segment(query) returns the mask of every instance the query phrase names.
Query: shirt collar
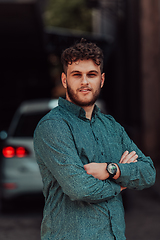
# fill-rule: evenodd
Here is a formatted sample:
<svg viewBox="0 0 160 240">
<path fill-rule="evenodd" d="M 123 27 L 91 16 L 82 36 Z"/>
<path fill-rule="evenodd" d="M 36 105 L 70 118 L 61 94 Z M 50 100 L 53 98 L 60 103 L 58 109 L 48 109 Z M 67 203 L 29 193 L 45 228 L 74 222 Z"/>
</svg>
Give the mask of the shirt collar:
<svg viewBox="0 0 160 240">
<path fill-rule="evenodd" d="M 78 117 L 83 118 L 87 119 L 86 118 L 86 114 L 84 109 L 77 105 L 72 103 L 65 99 L 60 97 L 58 103 L 58 105 L 67 110 Z M 97 115 L 100 111 L 100 109 L 96 106 L 98 105 L 95 105 L 92 116 L 92 118 L 96 116 L 96 113 Z"/>
</svg>

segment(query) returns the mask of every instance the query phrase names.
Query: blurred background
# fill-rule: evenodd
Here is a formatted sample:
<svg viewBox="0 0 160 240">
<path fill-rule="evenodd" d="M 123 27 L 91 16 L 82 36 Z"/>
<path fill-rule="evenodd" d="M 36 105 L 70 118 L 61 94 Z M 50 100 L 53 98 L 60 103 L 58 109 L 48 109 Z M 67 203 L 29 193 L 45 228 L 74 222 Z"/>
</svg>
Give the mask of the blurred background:
<svg viewBox="0 0 160 240">
<path fill-rule="evenodd" d="M 41 185 L 35 162 L 32 144 L 33 129 L 39 118 L 47 112 L 51 106 L 50 100 L 52 99 L 52 106 L 56 106 L 58 97 L 64 95 L 64 90 L 61 84 L 60 77 L 62 69 L 60 57 L 63 50 L 83 37 L 96 43 L 102 48 L 105 56 L 104 69 L 106 76 L 106 81 L 100 97 L 101 102 L 105 105 L 106 111 L 125 127 L 129 135 L 143 152 L 152 158 L 157 170 L 157 178 L 155 186 L 140 193 L 128 191 L 124 199 L 126 208 L 127 230 L 127 239 L 159 240 L 160 230 L 158 226 L 160 213 L 159 199 L 160 195 L 159 191 L 160 143 L 159 139 L 160 131 L 160 0 L 0 0 L 0 114 L 1 161 L 0 159 L 1 187 L 0 240 L 6 239 L 39 240 L 39 231 L 43 205 L 43 197 L 37 194 L 41 193 Z M 36 193 L 36 196 L 29 198 L 30 193 Z M 11 207 L 13 202 L 17 204 L 15 208 Z M 24 233 L 19 233 L 22 228 Z M 19 107 L 25 101 L 25 105 Z M 25 182 L 22 186 L 22 178 Z M 38 180 L 34 179 L 35 174 Z M 21 187 L 18 191 L 21 181 Z"/>
</svg>

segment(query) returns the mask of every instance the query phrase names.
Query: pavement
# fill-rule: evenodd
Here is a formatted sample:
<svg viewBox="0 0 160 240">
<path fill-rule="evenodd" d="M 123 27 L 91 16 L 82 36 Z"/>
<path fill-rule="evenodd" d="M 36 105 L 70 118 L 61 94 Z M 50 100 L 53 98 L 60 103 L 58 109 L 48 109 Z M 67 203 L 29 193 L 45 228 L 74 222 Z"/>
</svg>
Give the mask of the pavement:
<svg viewBox="0 0 160 240">
<path fill-rule="evenodd" d="M 125 217 L 126 223 L 126 236 L 127 240 L 160 240 L 160 184 L 160 167 L 156 168 L 157 172 L 157 177 L 155 185 L 153 187 L 141 191 L 127 190 L 124 191 Z M 0 214 L 0 240 L 40 240 L 40 226 L 42 218 L 43 201 L 38 196 L 38 202 L 36 198 L 33 202 L 33 197 L 31 200 L 27 199 L 22 209 L 20 207 L 20 202 L 24 204 L 24 200 L 20 199 L 18 206 L 19 212 L 15 209 L 5 214 Z M 36 204 L 39 203 L 39 206 Z"/>
<path fill-rule="evenodd" d="M 160 240 L 160 167 L 156 167 L 157 173 L 156 182 L 153 187 L 140 191 L 129 190 L 125 193 L 126 195 L 124 205 L 125 203 L 126 211 L 125 217 L 126 223 L 126 234 L 127 240 Z"/>
</svg>

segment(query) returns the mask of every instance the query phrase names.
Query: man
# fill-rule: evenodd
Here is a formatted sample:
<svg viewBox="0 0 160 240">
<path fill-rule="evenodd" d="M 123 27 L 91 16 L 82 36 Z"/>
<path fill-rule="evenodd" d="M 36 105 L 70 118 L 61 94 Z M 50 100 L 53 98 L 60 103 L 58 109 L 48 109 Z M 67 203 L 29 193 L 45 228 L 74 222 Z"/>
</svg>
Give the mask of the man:
<svg viewBox="0 0 160 240">
<path fill-rule="evenodd" d="M 42 240 L 60 240 L 64 239 L 69 240 L 125 240 L 125 231 L 124 210 L 121 195 L 122 190 L 126 188 L 139 190 L 149 187 L 155 183 L 155 170 L 151 159 L 145 156 L 130 139 L 121 125 L 116 122 L 111 116 L 102 114 L 95 103 L 104 84 L 105 75 L 102 71 L 103 67 L 103 54 L 100 48 L 92 43 L 88 43 L 82 39 L 81 42 L 65 50 L 62 54 L 62 60 L 64 71 L 61 77 L 62 83 L 66 91 L 66 99 L 59 98 L 59 106 L 48 113 L 39 123 L 35 131 L 34 139 L 35 153 L 42 177 L 43 183 L 43 191 L 45 198 L 44 214 L 41 229 L 41 236 Z"/>
</svg>

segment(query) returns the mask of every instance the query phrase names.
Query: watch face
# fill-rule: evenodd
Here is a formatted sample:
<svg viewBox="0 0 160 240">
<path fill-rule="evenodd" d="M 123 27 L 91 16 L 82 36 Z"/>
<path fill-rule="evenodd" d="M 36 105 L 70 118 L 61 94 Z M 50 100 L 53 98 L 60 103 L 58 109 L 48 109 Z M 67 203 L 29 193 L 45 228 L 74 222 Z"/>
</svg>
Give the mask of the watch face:
<svg viewBox="0 0 160 240">
<path fill-rule="evenodd" d="M 110 163 L 108 166 L 108 169 L 109 173 L 114 175 L 115 173 L 116 175 L 117 169 L 117 168 L 115 164 Z"/>
</svg>

